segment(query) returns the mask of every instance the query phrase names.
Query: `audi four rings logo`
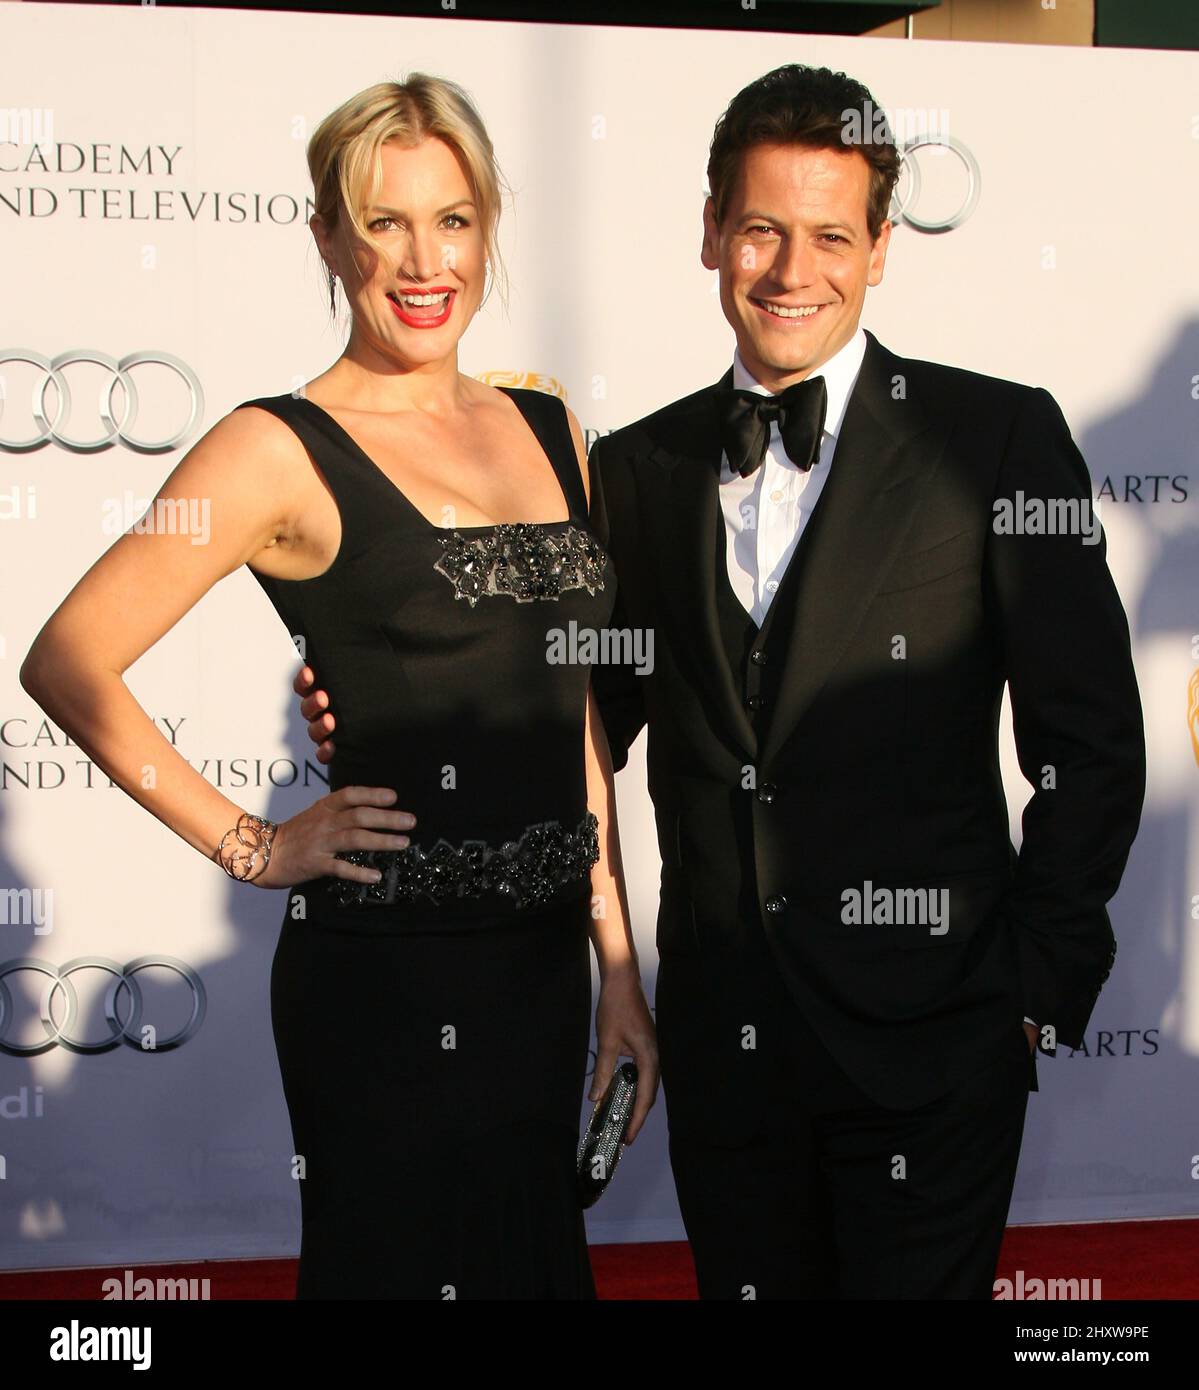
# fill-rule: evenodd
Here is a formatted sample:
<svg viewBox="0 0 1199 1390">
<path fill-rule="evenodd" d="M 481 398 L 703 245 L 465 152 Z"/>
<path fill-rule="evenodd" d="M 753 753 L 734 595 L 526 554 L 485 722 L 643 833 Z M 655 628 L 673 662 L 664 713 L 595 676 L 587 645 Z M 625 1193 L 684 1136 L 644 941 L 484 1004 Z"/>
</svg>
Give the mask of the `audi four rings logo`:
<svg viewBox="0 0 1199 1390">
<path fill-rule="evenodd" d="M 77 1054 L 95 1054 L 113 1050 L 123 1042 L 135 1050 L 165 1052 L 179 1047 L 198 1031 L 206 1011 L 206 995 L 200 977 L 182 961 L 166 955 L 146 955 L 122 966 L 101 956 L 81 956 L 60 967 L 30 956 L 12 960 L 0 965 L 0 1051 L 16 1057 L 42 1054 L 57 1045 Z M 192 1001 L 190 1017 L 181 1029 L 168 1036 L 155 1038 L 153 1047 L 145 1047 L 142 1036 L 144 999 L 137 976 L 140 971 L 156 967 L 175 973 L 189 986 Z M 5 980 L 23 970 L 47 976 L 49 982 L 41 1003 L 40 1015 L 47 1038 L 26 1045 L 6 1037 L 14 1013 L 12 998 Z M 113 977 L 105 993 L 104 1012 L 108 1027 L 107 1035 L 93 1042 L 73 1036 L 79 1018 L 79 1000 L 70 976 L 84 969 L 97 969 Z M 63 999 L 61 1023 L 55 1021 L 53 1005 L 58 993 Z M 118 1002 L 122 995 L 127 999 L 127 1015 L 123 1020 Z"/>
<path fill-rule="evenodd" d="M 161 351 L 134 352 L 118 360 L 100 352 L 86 349 L 70 350 L 51 359 L 31 350 L 11 349 L 0 352 L 0 381 L 5 363 L 25 363 L 41 373 L 32 390 L 32 411 L 37 433 L 23 439 L 6 439 L 0 423 L 0 450 L 16 453 L 31 452 L 52 443 L 75 453 L 91 453 L 113 448 L 117 442 L 136 452 L 155 455 L 176 449 L 191 436 L 203 415 L 204 399 L 201 384 L 192 369 L 174 355 Z M 183 426 L 163 439 L 148 439 L 135 433 L 140 402 L 132 370 L 145 364 L 166 368 L 181 378 L 189 394 L 190 409 Z M 86 434 L 71 433 L 73 400 L 65 369 L 80 363 L 96 365 L 111 375 L 99 392 L 97 417 Z M 47 392 L 52 383 L 58 400 L 52 415 L 47 404 Z M 113 398 L 120 385 L 124 403 L 118 415 Z M 4 412 L 6 392 L 0 389 L 0 421 Z M 86 428 L 78 423 L 76 431 Z"/>
<path fill-rule="evenodd" d="M 957 137 L 941 134 L 924 134 L 905 142 L 902 148 L 903 166 L 908 176 L 907 192 L 901 200 L 897 191 L 890 208 L 890 217 L 893 222 L 904 222 L 918 232 L 932 234 L 945 233 L 963 224 L 976 208 L 981 190 L 981 170 L 973 153 Z M 957 208 L 950 216 L 937 219 L 924 219 L 913 213 L 912 208 L 920 198 L 922 183 L 919 163 L 911 157 L 913 151 L 929 146 L 936 146 L 952 151 L 964 167 L 967 180 L 965 192 Z"/>
</svg>

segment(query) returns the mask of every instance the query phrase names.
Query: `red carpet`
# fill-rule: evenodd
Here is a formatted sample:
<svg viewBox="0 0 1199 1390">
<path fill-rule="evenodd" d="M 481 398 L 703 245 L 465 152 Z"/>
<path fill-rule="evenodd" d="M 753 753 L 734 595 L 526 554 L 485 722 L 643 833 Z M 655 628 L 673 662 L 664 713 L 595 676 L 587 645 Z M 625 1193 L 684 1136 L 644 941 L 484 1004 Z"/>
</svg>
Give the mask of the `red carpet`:
<svg viewBox="0 0 1199 1390">
<path fill-rule="evenodd" d="M 1006 1233 L 997 1276 L 1015 1280 L 1017 1270 L 1024 1270 L 1024 1279 L 1099 1278 L 1103 1300 L 1199 1299 L 1199 1226 L 1188 1219 L 1075 1225 L 1011 1227 Z M 693 1268 L 687 1244 L 679 1243 L 592 1246 L 591 1255 L 599 1296 L 604 1299 L 683 1300 L 696 1298 Z M 212 1299 L 290 1299 L 294 1291 L 296 1262 L 286 1260 L 206 1261 L 202 1262 L 135 1267 L 137 1276 L 209 1279 Z M 76 1269 L 0 1273 L 0 1299 L 99 1299 L 103 1277 L 122 1276 L 124 1270 Z"/>
</svg>

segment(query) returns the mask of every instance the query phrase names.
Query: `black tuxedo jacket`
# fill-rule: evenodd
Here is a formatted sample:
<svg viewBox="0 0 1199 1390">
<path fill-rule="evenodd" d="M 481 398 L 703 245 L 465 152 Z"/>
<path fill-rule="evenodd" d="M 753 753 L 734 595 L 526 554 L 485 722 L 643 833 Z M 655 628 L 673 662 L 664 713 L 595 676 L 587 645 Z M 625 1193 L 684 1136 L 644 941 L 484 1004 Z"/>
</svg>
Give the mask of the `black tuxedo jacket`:
<svg viewBox="0 0 1199 1390">
<path fill-rule="evenodd" d="M 997 534 L 995 500 L 1092 499 L 1088 470 L 1048 392 L 890 353 L 871 334 L 821 497 L 744 663 L 731 653 L 720 615 L 724 544 L 717 485 L 722 449 L 710 386 L 596 442 L 591 453 L 594 530 L 613 558 L 619 593 L 612 626 L 653 629 L 654 671 L 638 676 L 631 666 L 596 666 L 593 676 L 616 768 L 644 724 L 662 873 L 658 922 L 660 1047 L 672 1130 L 742 1112 L 762 980 L 755 950 L 848 1075 L 879 1104 L 908 1108 L 934 1099 L 1020 1034 L 1025 1013 L 1067 1045 L 1078 1046 L 1116 951 L 1106 904 L 1117 889 L 1139 821 L 1145 778 L 1143 723 L 1125 615 L 1105 561 L 1105 541 L 1086 545 L 1079 535 Z M 1033 787 L 1018 856 L 1011 843 L 996 740 L 1005 681 L 1010 691 L 1020 768 Z M 847 923 L 848 892 L 906 902 L 910 920 L 919 888 L 945 891 L 943 931 L 926 921 Z M 664 1017 L 660 992 L 667 978 L 689 981 Z"/>
</svg>

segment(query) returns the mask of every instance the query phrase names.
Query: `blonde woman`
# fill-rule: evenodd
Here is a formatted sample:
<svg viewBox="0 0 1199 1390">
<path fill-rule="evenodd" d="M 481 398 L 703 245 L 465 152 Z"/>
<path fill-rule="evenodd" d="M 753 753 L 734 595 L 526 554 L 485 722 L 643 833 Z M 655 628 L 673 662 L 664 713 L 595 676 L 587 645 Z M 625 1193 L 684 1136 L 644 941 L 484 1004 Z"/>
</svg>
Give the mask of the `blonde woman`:
<svg viewBox="0 0 1199 1390">
<path fill-rule="evenodd" d="M 635 1136 L 657 1091 L 656 1048 L 628 924 L 615 823 L 611 762 L 585 667 L 547 662 L 549 629 L 606 624 L 616 579 L 589 529 L 585 455 L 578 423 L 557 397 L 484 385 L 458 372 L 457 345 L 480 305 L 495 252 L 501 188 L 490 140 L 467 94 L 453 83 L 419 74 L 358 93 L 323 121 L 307 148 L 317 211 L 310 224 L 334 291 L 340 281 L 353 320 L 346 351 L 300 393 L 256 399 L 222 419 L 180 462 L 158 495 L 211 500 L 211 544 L 167 534 L 125 534 L 85 575 L 42 630 L 21 670 L 22 685 L 127 793 L 247 886 L 289 889 L 271 975 L 272 1019 L 296 1152 L 304 1159 L 299 1297 L 578 1298 L 595 1296 L 573 1179 L 590 1022 L 590 939 L 601 973 L 595 1096 L 623 1053 L 637 1059 L 643 1082 L 630 1133 Z M 123 673 L 217 582 L 247 563 L 337 704 L 340 733 L 327 796 L 278 825 L 249 814 L 204 780 L 162 738 L 124 684 Z M 142 787 L 144 765 L 157 767 L 156 787 Z"/>
</svg>

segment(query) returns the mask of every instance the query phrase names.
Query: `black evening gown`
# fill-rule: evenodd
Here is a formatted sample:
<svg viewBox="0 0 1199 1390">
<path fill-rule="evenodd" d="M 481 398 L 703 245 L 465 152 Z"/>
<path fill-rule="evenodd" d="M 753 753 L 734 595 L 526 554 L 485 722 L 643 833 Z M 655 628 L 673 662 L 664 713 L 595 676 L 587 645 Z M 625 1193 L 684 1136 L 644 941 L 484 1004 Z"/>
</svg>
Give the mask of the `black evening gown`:
<svg viewBox="0 0 1199 1390">
<path fill-rule="evenodd" d="M 353 784 L 393 787 L 417 820 L 408 849 L 350 856 L 384 869 L 382 883 L 364 889 L 326 876 L 290 888 L 271 973 L 272 1021 L 300 1177 L 302 1232 L 298 1298 L 571 1299 L 595 1297 L 574 1175 L 590 1030 L 590 869 L 598 854 L 595 817 L 587 809 L 583 734 L 589 666 L 548 659 L 570 649 L 571 625 L 600 630 L 611 616 L 614 582 L 609 561 L 588 530 L 586 501 L 563 404 L 549 394 L 507 389 L 544 451 L 564 492 L 570 518 L 555 523 L 443 528 L 426 519 L 329 414 L 308 400 L 285 395 L 246 402 L 278 415 L 298 434 L 336 501 L 343 526 L 339 553 L 324 574 L 296 582 L 255 575 L 330 695 L 338 723 L 329 790 Z"/>
</svg>

